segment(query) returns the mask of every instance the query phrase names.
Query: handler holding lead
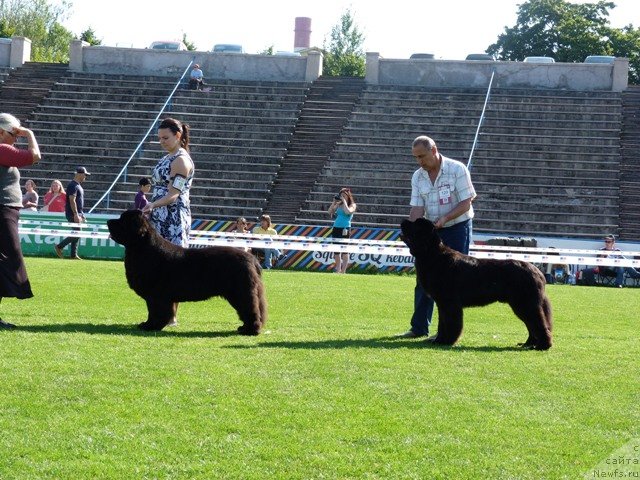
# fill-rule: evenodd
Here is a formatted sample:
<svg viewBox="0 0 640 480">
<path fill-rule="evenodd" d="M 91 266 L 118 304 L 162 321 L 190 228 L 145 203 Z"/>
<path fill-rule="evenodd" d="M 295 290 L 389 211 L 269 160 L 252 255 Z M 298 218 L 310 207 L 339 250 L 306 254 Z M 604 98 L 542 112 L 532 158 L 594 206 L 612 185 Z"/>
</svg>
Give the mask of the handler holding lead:
<svg viewBox="0 0 640 480">
<path fill-rule="evenodd" d="M 472 202 L 476 196 L 468 168 L 461 162 L 445 157 L 440 154 L 434 140 L 426 136 L 419 136 L 412 142 L 412 153 L 420 167 L 412 176 L 411 208 L 409 218 L 412 222 L 423 216 L 433 222 L 444 244 L 464 254 L 468 254 L 472 233 L 472 219 L 474 215 Z M 403 338 L 412 338 L 428 336 L 435 302 L 426 293 L 418 281 L 415 288 L 414 307 L 410 330 L 397 336 Z"/>
</svg>

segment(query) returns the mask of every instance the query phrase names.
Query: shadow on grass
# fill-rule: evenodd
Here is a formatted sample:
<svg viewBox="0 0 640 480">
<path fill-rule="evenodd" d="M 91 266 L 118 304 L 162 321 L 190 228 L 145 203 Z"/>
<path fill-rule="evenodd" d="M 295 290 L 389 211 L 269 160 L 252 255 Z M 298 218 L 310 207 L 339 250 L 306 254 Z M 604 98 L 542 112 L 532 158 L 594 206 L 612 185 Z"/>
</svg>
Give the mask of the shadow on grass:
<svg viewBox="0 0 640 480">
<path fill-rule="evenodd" d="M 394 349 L 422 349 L 452 351 L 494 352 L 515 351 L 524 351 L 521 347 L 515 345 L 507 346 L 468 346 L 464 345 L 446 346 L 432 343 L 424 340 L 414 340 L 400 339 L 396 337 L 379 337 L 381 338 L 361 339 L 343 339 L 337 340 L 301 341 L 258 342 L 256 345 L 226 345 L 221 348 L 239 349 L 272 348 L 299 349 L 334 349 L 363 348 Z"/>
<path fill-rule="evenodd" d="M 196 338 L 217 338 L 239 336 L 235 330 L 227 331 L 180 331 L 172 329 L 150 332 L 139 330 L 136 325 L 129 324 L 125 325 L 121 324 L 98 324 L 76 323 L 66 323 L 64 324 L 19 326 L 15 329 L 10 331 L 20 332 L 43 333 L 82 333 L 94 335 L 123 335 L 147 337 L 173 337 Z"/>
<path fill-rule="evenodd" d="M 240 349 L 271 348 L 300 349 L 347 349 L 362 348 L 393 349 L 422 349 L 452 351 L 496 352 L 515 351 L 524 351 L 521 347 L 515 345 L 495 346 L 473 346 L 465 345 L 445 346 L 419 339 L 408 340 L 395 337 L 381 337 L 368 339 L 345 339 L 310 341 L 268 341 L 250 345 L 226 345 L 221 348 Z M 223 338 L 239 336 L 235 330 L 223 331 L 181 331 L 170 329 L 157 332 L 148 332 L 139 330 L 136 325 L 108 324 L 64 323 L 64 324 L 20 326 L 13 330 L 7 331 L 39 333 L 83 333 L 93 335 L 123 335 L 145 337 L 211 338 Z"/>
</svg>

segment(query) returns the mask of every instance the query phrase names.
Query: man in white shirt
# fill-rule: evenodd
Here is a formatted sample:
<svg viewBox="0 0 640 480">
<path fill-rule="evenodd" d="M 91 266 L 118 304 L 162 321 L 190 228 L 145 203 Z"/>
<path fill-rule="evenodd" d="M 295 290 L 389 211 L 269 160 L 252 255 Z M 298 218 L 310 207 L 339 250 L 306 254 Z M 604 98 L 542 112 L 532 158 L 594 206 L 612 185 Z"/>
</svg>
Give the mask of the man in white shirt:
<svg viewBox="0 0 640 480">
<path fill-rule="evenodd" d="M 411 183 L 412 187 L 409 220 L 414 221 L 422 216 L 433 222 L 444 244 L 464 254 L 468 254 L 471 240 L 473 211 L 472 202 L 476 195 L 468 168 L 460 162 L 443 156 L 439 152 L 435 142 L 427 136 L 419 136 L 412 143 L 412 153 L 420 168 L 414 172 Z M 414 311 L 411 321 L 411 329 L 398 336 L 404 338 L 412 338 L 428 336 L 434 306 L 434 302 L 426 293 L 418 281 L 414 293 Z"/>
</svg>

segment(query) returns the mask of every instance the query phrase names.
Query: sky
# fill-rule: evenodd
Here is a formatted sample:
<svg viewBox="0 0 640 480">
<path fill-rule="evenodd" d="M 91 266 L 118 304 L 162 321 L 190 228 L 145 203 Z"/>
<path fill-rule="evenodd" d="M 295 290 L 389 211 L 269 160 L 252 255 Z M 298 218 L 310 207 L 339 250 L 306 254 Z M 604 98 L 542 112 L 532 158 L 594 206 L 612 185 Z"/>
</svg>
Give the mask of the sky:
<svg viewBox="0 0 640 480">
<path fill-rule="evenodd" d="M 508 27 L 515 26 L 518 6 L 524 0 L 455 0 L 433 1 L 397 0 L 393 1 L 371 0 L 171 0 L 112 0 L 99 2 L 95 0 L 71 0 L 72 5 L 69 16 L 60 23 L 76 35 L 91 27 L 104 45 L 140 48 L 148 47 L 155 40 L 180 40 L 184 32 L 200 51 L 210 51 L 215 43 L 241 43 L 247 53 L 260 53 L 273 45 L 274 51 L 293 51 L 295 17 L 311 17 L 311 46 L 322 46 L 328 42 L 332 28 L 340 23 L 341 16 L 348 8 L 352 13 L 357 27 L 365 37 L 363 51 L 378 52 L 383 58 L 407 58 L 413 53 L 433 53 L 435 58 L 452 59 L 464 59 L 468 53 L 482 53 Z M 631 23 L 640 28 L 640 0 L 613 0 L 617 7 L 609 12 L 610 25 L 620 28 Z M 588 3 L 580 0 L 571 3 Z"/>
</svg>

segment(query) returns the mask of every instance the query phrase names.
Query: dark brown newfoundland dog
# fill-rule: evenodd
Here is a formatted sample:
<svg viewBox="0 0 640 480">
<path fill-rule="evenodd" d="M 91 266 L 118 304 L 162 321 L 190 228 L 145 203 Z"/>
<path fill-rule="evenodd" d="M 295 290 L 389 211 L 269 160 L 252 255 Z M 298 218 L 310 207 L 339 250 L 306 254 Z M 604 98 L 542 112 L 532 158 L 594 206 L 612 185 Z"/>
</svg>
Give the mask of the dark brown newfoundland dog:
<svg viewBox="0 0 640 480">
<path fill-rule="evenodd" d="M 479 259 L 459 253 L 443 244 L 432 222 L 422 218 L 412 222 L 405 219 L 401 224 L 401 238 L 406 243 L 415 259 L 416 272 L 420 283 L 437 305 L 439 314 L 438 332 L 433 341 L 440 344 L 453 345 L 461 335 L 463 326 L 463 308 L 471 306 L 483 306 L 497 301 L 509 304 L 516 315 L 525 323 L 529 335 L 522 347 L 546 350 L 552 346 L 552 315 L 550 302 L 545 293 L 545 279 L 541 272 L 533 265 L 524 261 L 514 260 Z"/>
<path fill-rule="evenodd" d="M 243 325 L 238 328 L 239 333 L 245 335 L 258 335 L 267 320 L 267 305 L 264 288 L 261 278 L 261 268 L 254 256 L 238 248 L 223 247 L 191 248 L 186 249 L 171 243 L 160 236 L 142 213 L 137 210 L 130 210 L 121 214 L 120 218 L 109 220 L 107 224 L 112 239 L 125 247 L 125 268 L 128 285 L 147 302 L 148 319 L 138 326 L 144 330 L 160 330 L 174 320 L 179 302 L 205 300 L 214 296 L 223 296 L 237 312 Z"/>
</svg>

